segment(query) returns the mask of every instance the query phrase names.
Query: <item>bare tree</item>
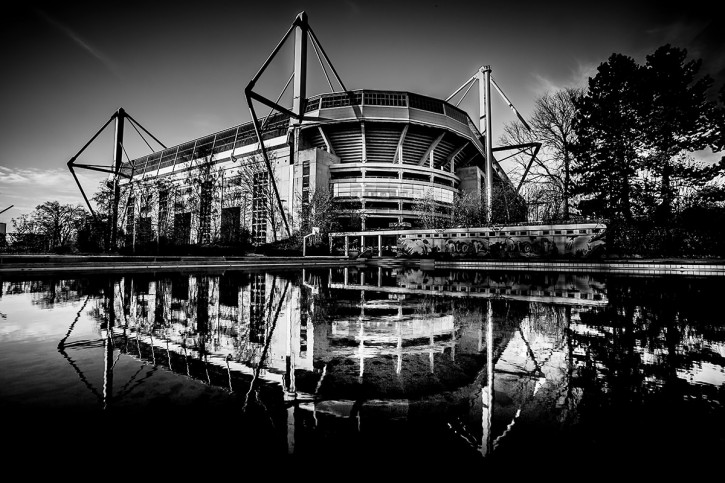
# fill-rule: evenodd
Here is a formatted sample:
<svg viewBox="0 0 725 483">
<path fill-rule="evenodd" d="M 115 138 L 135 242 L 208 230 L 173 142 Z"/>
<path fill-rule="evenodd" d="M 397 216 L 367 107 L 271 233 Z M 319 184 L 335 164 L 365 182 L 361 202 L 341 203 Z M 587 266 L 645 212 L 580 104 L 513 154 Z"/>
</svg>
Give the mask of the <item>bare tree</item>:
<svg viewBox="0 0 725 483">
<path fill-rule="evenodd" d="M 571 167 L 573 159 L 572 149 L 575 139 L 573 124 L 576 112 L 575 101 L 583 95 L 584 91 L 578 88 L 567 88 L 551 93 L 547 93 L 536 100 L 533 113 L 530 120 L 531 132 L 519 121 L 504 125 L 504 134 L 499 142 L 508 146 L 541 141 L 542 146 L 527 175 L 527 184 L 545 184 L 547 189 L 536 191 L 537 202 L 553 205 L 544 210 L 551 216 L 558 216 L 561 212 L 561 218 L 568 219 L 570 214 L 571 180 Z M 522 176 L 534 150 L 530 148 L 513 158 L 518 174 Z M 560 212 L 558 206 L 562 206 Z"/>
<path fill-rule="evenodd" d="M 155 195 L 154 201 L 157 206 L 155 220 L 156 238 L 157 246 L 168 243 L 172 238 L 174 208 L 174 202 L 176 198 L 178 189 L 168 178 L 155 179 L 153 186 L 153 191 Z"/>
<path fill-rule="evenodd" d="M 215 162 L 212 154 L 206 154 L 193 160 L 183 180 L 183 184 L 186 188 L 186 204 L 189 209 L 197 218 L 191 222 L 196 227 L 197 243 L 204 245 L 212 243 L 219 236 L 220 222 L 222 171 Z"/>
<path fill-rule="evenodd" d="M 16 238 L 22 242 L 23 239 L 40 238 L 43 243 L 37 244 L 33 241 L 34 248 L 39 249 L 49 250 L 72 245 L 79 230 L 85 221 L 88 214 L 81 205 L 62 205 L 57 201 L 48 201 L 36 206 L 35 210 L 29 214 L 25 214 L 12 220 Z"/>
<path fill-rule="evenodd" d="M 449 227 L 451 223 L 451 218 L 434 198 L 433 191 L 429 189 L 425 191 L 423 197 L 417 200 L 413 206 L 413 211 L 415 212 L 422 227 L 426 229 L 445 228 Z"/>
<path fill-rule="evenodd" d="M 277 207 L 274 193 L 268 171 L 263 160 L 259 155 L 236 159 L 236 168 L 231 170 L 231 177 L 228 184 L 232 189 L 231 196 L 241 204 L 245 227 L 248 216 L 252 222 L 256 213 L 257 221 L 264 220 L 269 223 L 275 242 L 278 238 L 277 233 L 282 223 L 282 218 Z M 270 153 L 270 164 L 274 166 L 274 156 Z M 274 171 L 275 182 L 279 181 Z"/>
<path fill-rule="evenodd" d="M 487 215 L 485 208 L 485 204 L 480 194 L 472 192 L 464 192 L 454 196 L 453 207 L 453 218 L 452 222 L 453 226 L 466 228 L 482 226 L 486 224 Z"/>
<path fill-rule="evenodd" d="M 339 227 L 338 219 L 340 215 L 338 204 L 335 202 L 333 194 L 326 188 L 318 188 L 309 192 L 307 200 L 301 198 L 298 204 L 299 208 L 297 216 L 299 221 L 300 230 L 302 234 L 310 234 L 313 226 L 320 228 L 320 237 L 324 238 L 326 234 L 337 230 Z"/>
</svg>

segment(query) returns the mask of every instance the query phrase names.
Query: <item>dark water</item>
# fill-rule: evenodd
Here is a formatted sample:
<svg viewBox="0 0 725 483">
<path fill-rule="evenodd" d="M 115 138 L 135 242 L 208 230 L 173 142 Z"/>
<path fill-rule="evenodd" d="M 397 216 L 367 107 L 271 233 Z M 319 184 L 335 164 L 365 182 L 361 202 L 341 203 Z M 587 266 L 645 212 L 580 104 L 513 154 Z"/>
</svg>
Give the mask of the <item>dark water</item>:
<svg viewBox="0 0 725 483">
<path fill-rule="evenodd" d="M 384 267 L 280 272 L 173 272 L 109 274 L 2 275 L 0 306 L 0 396 L 4 462 L 29 471 L 44 470 L 58 475 L 142 477 L 172 474 L 240 478 L 263 472 L 262 478 L 313 476 L 318 479 L 446 474 L 452 477 L 481 477 L 497 472 L 515 480 L 525 474 L 576 479 L 610 473 L 623 476 L 682 470 L 692 475 L 721 471 L 725 444 L 725 281 L 721 278 L 627 277 L 598 274 L 444 271 Z"/>
</svg>

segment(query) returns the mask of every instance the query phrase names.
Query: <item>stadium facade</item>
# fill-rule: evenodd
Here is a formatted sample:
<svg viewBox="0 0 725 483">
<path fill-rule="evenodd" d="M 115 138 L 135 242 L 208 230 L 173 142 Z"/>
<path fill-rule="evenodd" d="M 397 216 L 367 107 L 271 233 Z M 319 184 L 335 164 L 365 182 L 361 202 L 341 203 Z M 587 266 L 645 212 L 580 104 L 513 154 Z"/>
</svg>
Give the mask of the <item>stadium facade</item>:
<svg viewBox="0 0 725 483">
<path fill-rule="evenodd" d="M 484 198 L 495 181 L 511 187 L 510 181 L 495 159 L 487 166 L 486 140 L 467 113 L 446 101 L 409 92 L 369 90 L 346 90 L 307 97 L 304 86 L 307 35 L 311 32 L 302 13 L 290 29 L 296 31 L 293 108 L 190 141 L 123 164 L 119 171 L 118 224 L 126 233 L 126 243 L 136 243 L 164 236 L 178 243 L 234 242 L 245 228 L 256 245 L 286 237 L 300 227 L 300 213 L 316 191 L 327 190 L 342 208 L 339 223 L 343 230 L 388 228 L 419 225 L 414 204 L 425 197 L 439 207 L 439 216 L 448 217 L 456 194 L 469 193 Z"/>
</svg>

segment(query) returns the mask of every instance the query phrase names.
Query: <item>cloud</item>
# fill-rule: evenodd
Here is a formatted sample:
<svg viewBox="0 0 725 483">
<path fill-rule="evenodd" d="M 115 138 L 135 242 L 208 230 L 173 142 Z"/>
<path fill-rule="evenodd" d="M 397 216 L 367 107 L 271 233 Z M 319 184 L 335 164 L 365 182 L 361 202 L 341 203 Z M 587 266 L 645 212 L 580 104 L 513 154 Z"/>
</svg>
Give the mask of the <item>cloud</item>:
<svg viewBox="0 0 725 483">
<path fill-rule="evenodd" d="M 602 61 L 592 62 L 577 61 L 575 68 L 571 71 L 571 83 L 569 87 L 586 87 L 588 84 L 588 78 L 596 76 L 598 68 Z"/>
<path fill-rule="evenodd" d="M 599 63 L 576 60 L 574 65 L 570 70 L 567 76 L 557 79 L 548 77 L 539 73 L 534 73 L 534 85 L 532 89 L 536 96 L 540 96 L 544 94 L 553 92 L 567 88 L 586 88 L 588 84 L 588 78 L 596 75 L 597 70 Z"/>
<path fill-rule="evenodd" d="M 0 215 L 0 222 L 4 222 L 11 226 L 10 219 L 31 212 L 39 205 L 47 201 L 57 201 L 63 204 L 79 204 L 86 206 L 82 196 L 70 172 L 65 168 L 46 169 L 32 168 L 17 168 L 0 166 L 0 210 L 14 204 L 13 208 Z M 97 191 L 98 185 L 106 176 L 102 173 L 93 173 L 83 170 L 77 170 L 77 175 L 89 199 Z"/>
<path fill-rule="evenodd" d="M 97 60 L 114 76 L 118 78 L 120 70 L 114 61 L 101 51 L 93 46 L 70 28 L 59 21 L 51 17 L 43 11 L 36 9 L 36 13 L 57 29 L 84 50 Z"/>
</svg>

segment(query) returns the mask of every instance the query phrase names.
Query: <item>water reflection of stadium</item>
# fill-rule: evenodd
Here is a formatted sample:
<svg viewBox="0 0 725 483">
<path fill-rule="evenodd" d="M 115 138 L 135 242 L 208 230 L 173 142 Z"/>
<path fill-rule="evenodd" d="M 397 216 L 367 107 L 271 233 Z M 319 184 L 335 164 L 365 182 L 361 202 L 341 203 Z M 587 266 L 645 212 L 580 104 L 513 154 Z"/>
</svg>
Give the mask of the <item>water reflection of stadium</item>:
<svg viewBox="0 0 725 483">
<path fill-rule="evenodd" d="M 127 341 L 112 345 L 131 355 L 167 369 L 239 393 L 280 400 L 286 411 L 275 416 L 286 420 L 289 451 L 300 452 L 309 446 L 295 444 L 296 439 L 314 440 L 347 431 L 390 437 L 394 432 L 397 438 L 412 425 L 430 424 L 447 428 L 448 436 L 486 455 L 518 414 L 507 414 L 507 423 L 497 431 L 492 415 L 494 391 L 521 402 L 535 395 L 546 379 L 546 364 L 565 338 L 559 333 L 577 319 L 578 310 L 607 301 L 603 286 L 588 275 L 447 273 L 385 267 L 332 269 L 324 272 L 302 272 L 302 280 L 291 280 L 275 274 L 233 272 L 222 275 L 188 275 L 159 278 L 137 275 L 115 281 L 98 309 L 105 314 L 107 337 Z M 543 336 L 538 324 L 552 316 L 562 319 L 551 335 Z M 542 302 L 540 318 L 523 301 Z M 494 378 L 494 368 L 505 371 Z"/>
</svg>

